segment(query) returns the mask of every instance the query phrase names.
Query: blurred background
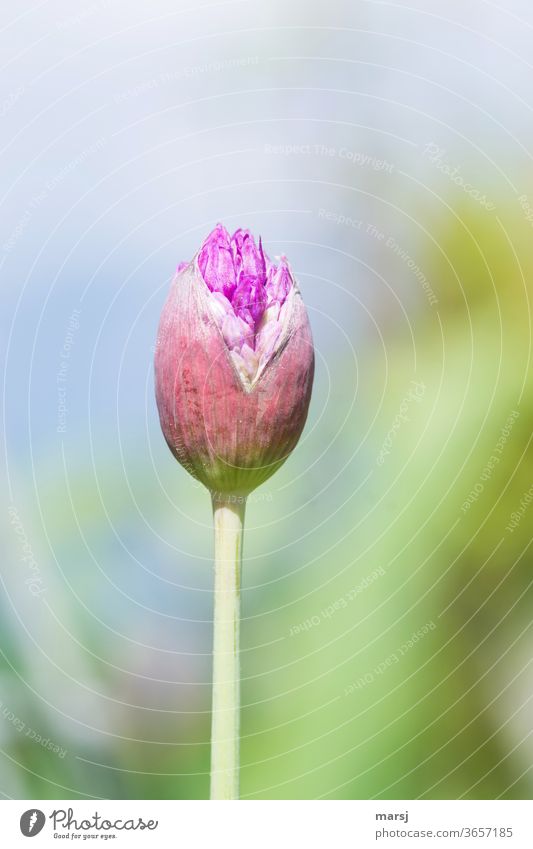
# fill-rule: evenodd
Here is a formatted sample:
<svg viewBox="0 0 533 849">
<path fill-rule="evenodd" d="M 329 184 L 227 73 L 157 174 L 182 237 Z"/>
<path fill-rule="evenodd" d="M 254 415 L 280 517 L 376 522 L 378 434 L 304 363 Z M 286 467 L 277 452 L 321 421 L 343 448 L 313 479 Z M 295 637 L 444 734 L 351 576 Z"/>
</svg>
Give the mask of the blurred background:
<svg viewBox="0 0 533 849">
<path fill-rule="evenodd" d="M 173 460 L 161 435 L 153 395 L 152 358 L 159 315 L 177 262 L 191 258 L 216 221 L 260 233 L 269 256 L 287 254 L 309 309 L 317 353 L 317 374 L 309 419 L 299 446 L 281 471 L 249 499 L 242 601 L 242 796 L 255 799 L 360 798 L 530 798 L 533 791 L 531 579 L 533 499 L 531 328 L 533 253 L 533 112 L 531 46 L 533 10 L 527 0 L 302 2 L 133 0 L 49 0 L 6 9 L 1 26 L 1 344 L 4 366 L 0 594 L 0 793 L 7 798 L 205 798 L 208 794 L 212 617 L 212 545 L 209 495 Z"/>
</svg>

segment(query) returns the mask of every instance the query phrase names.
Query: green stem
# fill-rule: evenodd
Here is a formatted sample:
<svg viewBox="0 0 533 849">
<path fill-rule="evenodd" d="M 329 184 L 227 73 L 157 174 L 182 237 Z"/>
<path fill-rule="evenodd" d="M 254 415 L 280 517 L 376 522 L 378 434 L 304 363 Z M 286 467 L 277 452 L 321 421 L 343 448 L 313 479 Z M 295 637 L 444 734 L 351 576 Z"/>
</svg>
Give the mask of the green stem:
<svg viewBox="0 0 533 849">
<path fill-rule="evenodd" d="M 239 798 L 239 734 L 240 690 L 239 638 L 240 624 L 240 592 L 243 530 L 245 507 L 245 499 L 241 497 L 224 497 L 217 493 L 212 498 L 215 536 L 215 559 L 213 673 L 211 752 L 211 800 Z"/>
</svg>

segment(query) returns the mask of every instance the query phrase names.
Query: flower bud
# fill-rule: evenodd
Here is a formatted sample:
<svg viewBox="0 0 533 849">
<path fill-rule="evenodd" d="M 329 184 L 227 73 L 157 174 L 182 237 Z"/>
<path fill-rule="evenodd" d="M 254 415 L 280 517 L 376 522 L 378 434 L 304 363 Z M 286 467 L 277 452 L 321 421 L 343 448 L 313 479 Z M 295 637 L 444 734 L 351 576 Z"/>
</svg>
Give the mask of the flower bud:
<svg viewBox="0 0 533 849">
<path fill-rule="evenodd" d="M 295 447 L 306 420 L 314 372 L 314 355 L 310 326 L 300 292 L 284 257 L 275 266 L 247 230 L 238 229 L 231 237 L 220 223 L 209 235 L 192 262 L 179 265 L 161 316 L 155 355 L 156 396 L 162 431 L 175 458 L 213 493 L 246 495 L 275 472 Z"/>
</svg>

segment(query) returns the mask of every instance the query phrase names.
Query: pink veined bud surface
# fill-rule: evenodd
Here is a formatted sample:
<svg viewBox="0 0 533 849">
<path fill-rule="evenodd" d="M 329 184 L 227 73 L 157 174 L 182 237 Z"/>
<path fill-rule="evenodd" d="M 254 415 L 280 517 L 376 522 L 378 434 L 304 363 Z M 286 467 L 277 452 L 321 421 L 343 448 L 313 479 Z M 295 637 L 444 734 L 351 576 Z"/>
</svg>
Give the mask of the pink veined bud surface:
<svg viewBox="0 0 533 849">
<path fill-rule="evenodd" d="M 297 285 L 284 256 L 274 265 L 248 230 L 238 229 L 232 236 L 218 223 L 191 262 L 179 265 L 160 319 L 155 356 L 156 397 L 162 429 L 170 449 L 182 465 L 213 492 L 247 494 L 267 479 L 284 462 L 298 441 L 307 416 L 314 371 L 314 352 L 308 317 Z"/>
</svg>

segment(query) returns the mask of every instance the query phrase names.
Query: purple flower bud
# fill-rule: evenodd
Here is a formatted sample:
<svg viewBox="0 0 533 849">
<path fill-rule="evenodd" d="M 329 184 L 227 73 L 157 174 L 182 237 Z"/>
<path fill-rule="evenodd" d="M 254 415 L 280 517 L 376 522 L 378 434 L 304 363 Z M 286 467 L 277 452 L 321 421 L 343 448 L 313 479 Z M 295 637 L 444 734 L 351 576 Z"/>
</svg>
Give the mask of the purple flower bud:
<svg viewBox="0 0 533 849">
<path fill-rule="evenodd" d="M 285 460 L 298 441 L 306 419 L 313 381 L 314 357 L 311 333 L 304 304 L 285 257 L 275 266 L 247 230 L 238 229 L 231 237 L 220 223 L 206 239 L 192 263 L 180 263 L 161 316 L 155 358 L 156 395 L 162 429 L 171 450 L 182 465 L 214 492 L 247 494 L 267 479 Z"/>
</svg>

